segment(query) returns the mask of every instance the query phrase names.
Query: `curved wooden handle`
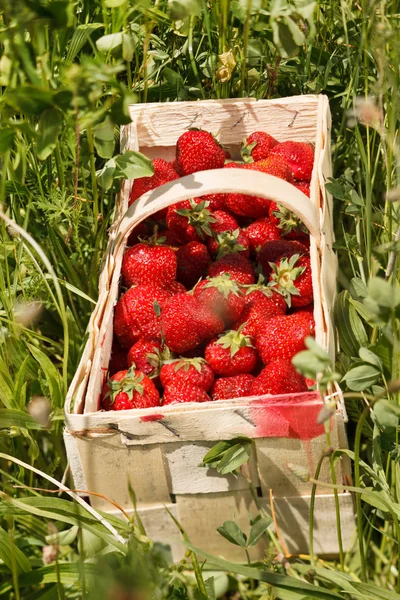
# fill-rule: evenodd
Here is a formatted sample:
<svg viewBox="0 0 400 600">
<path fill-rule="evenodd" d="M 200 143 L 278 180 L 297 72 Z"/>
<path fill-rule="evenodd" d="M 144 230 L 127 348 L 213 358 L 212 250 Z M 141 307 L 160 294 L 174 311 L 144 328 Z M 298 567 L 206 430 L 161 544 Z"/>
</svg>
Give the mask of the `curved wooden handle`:
<svg viewBox="0 0 400 600">
<path fill-rule="evenodd" d="M 220 193 L 241 193 L 264 198 L 278 203 L 289 209 L 301 218 L 311 234 L 318 244 L 320 237 L 319 220 L 317 210 L 308 197 L 294 186 L 287 182 L 274 176 L 257 171 L 231 168 L 233 169 L 218 169 L 199 172 L 166 184 L 146 193 L 130 206 L 121 221 L 118 232 L 124 236 L 131 231 L 135 225 L 155 212 L 177 202 L 190 198 L 194 198 L 209 194 Z"/>
</svg>

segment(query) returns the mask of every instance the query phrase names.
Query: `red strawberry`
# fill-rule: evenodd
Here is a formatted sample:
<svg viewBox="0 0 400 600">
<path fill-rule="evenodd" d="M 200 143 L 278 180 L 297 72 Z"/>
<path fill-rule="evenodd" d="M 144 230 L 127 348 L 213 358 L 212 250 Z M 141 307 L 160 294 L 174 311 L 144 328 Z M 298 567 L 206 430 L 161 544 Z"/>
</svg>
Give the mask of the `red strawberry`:
<svg viewBox="0 0 400 600">
<path fill-rule="evenodd" d="M 129 348 L 137 341 L 141 338 L 153 340 L 161 340 L 161 335 L 160 318 L 156 315 L 155 300 L 161 308 L 171 296 L 168 292 L 157 287 L 148 285 L 131 288 L 120 298 L 115 307 L 114 326 L 114 331 L 122 347 Z"/>
<path fill-rule="evenodd" d="M 265 242 L 280 239 L 280 231 L 275 224 L 271 222 L 269 218 L 265 217 L 256 221 L 247 227 L 246 232 L 247 237 L 249 238 L 250 244 L 252 250 L 258 252 L 261 246 L 263 246 Z"/>
<path fill-rule="evenodd" d="M 217 259 L 229 254 L 239 253 L 248 258 L 250 253 L 250 242 L 246 233 L 239 228 L 233 231 L 224 231 L 215 235 L 214 239 L 209 238 L 207 245 L 211 255 L 215 255 Z"/>
<path fill-rule="evenodd" d="M 308 251 L 306 247 L 298 241 L 286 240 L 275 240 L 271 241 L 267 241 L 260 250 L 257 257 L 260 264 L 265 275 L 269 275 L 272 269 L 269 263 L 275 263 L 284 257 L 290 258 L 293 254 L 308 255 Z"/>
<path fill-rule="evenodd" d="M 281 315 L 285 314 L 287 306 L 284 298 L 279 294 L 272 292 L 266 286 L 249 286 L 250 293 L 245 298 L 246 305 L 240 318 L 235 325 L 236 329 L 242 327 L 241 332 L 255 338 L 259 331 L 263 329 L 267 320 L 277 315 Z"/>
<path fill-rule="evenodd" d="M 123 410 L 137 408 L 147 408 L 155 406 L 159 406 L 160 402 L 159 394 L 153 382 L 145 375 L 133 367 L 128 370 L 120 371 L 107 380 L 103 387 L 101 403 L 104 410 Z"/>
<path fill-rule="evenodd" d="M 214 374 L 211 368 L 203 358 L 195 358 L 191 359 L 187 358 L 181 358 L 176 360 L 168 362 L 162 366 L 160 374 L 161 383 L 165 387 L 178 382 L 184 382 L 201 388 L 207 392 L 211 387 L 214 381 Z"/>
<path fill-rule="evenodd" d="M 216 380 L 211 390 L 211 395 L 213 400 L 221 400 L 245 397 L 251 395 L 251 388 L 255 378 L 249 374 L 242 374 L 230 377 L 222 377 Z"/>
<path fill-rule="evenodd" d="M 249 160 L 257 161 L 266 159 L 270 153 L 273 147 L 277 145 L 278 141 L 270 135 L 262 131 L 256 131 L 247 137 L 242 144 L 241 154 L 245 161 L 251 161 Z"/>
<path fill-rule="evenodd" d="M 138 243 L 143 239 L 144 239 L 149 235 L 151 231 L 151 227 L 150 223 L 146 220 L 138 224 L 131 233 L 129 237 L 127 242 L 127 246 L 132 246 Z"/>
<path fill-rule="evenodd" d="M 280 358 L 289 360 L 296 354 L 305 348 L 305 338 L 314 334 L 314 323 L 311 315 L 307 313 L 307 318 L 299 313 L 295 315 L 290 315 L 276 316 L 265 322 L 264 327 L 257 335 L 256 342 L 257 349 L 265 365 L 272 361 Z"/>
<path fill-rule="evenodd" d="M 242 168 L 246 165 L 242 162 L 238 162 L 232 161 L 233 162 L 228 162 L 224 164 L 224 168 Z"/>
<path fill-rule="evenodd" d="M 275 155 L 273 156 L 274 148 L 271 153 L 267 159 L 248 164 L 244 167 L 251 170 L 256 170 L 264 173 L 269 174 L 289 182 L 293 183 L 294 181 L 292 172 L 286 160 L 282 157 Z"/>
<path fill-rule="evenodd" d="M 193 241 L 180 247 L 176 252 L 177 266 L 177 279 L 185 285 L 189 289 L 193 287 L 200 278 L 204 276 L 211 261 L 209 253 L 205 245 L 197 241 Z"/>
<path fill-rule="evenodd" d="M 113 340 L 110 359 L 108 369 L 110 375 L 112 375 L 119 371 L 124 370 L 128 368 L 127 354 L 125 350 L 121 347 L 117 340 Z"/>
<path fill-rule="evenodd" d="M 255 283 L 255 280 L 253 268 L 249 260 L 242 255 L 237 253 L 235 254 L 229 254 L 219 259 L 211 264 L 208 269 L 208 276 L 211 278 L 216 277 L 220 275 L 227 274 L 234 280 L 245 285 Z"/>
<path fill-rule="evenodd" d="M 129 366 L 135 365 L 135 367 L 146 375 L 150 377 L 158 375 L 161 365 L 163 351 L 161 342 L 141 339 L 131 347 L 128 353 L 128 362 Z"/>
<path fill-rule="evenodd" d="M 232 193 L 227 195 L 226 202 L 227 209 L 237 215 L 256 219 L 267 216 L 268 212 L 270 201 L 259 197 L 238 193 Z"/>
<path fill-rule="evenodd" d="M 194 348 L 204 341 L 208 340 L 224 330 L 224 324 L 222 320 L 205 307 L 201 305 L 197 298 L 188 294 L 181 293 L 174 296 L 170 301 L 166 302 L 162 310 L 161 317 L 162 330 L 165 337 L 166 343 L 170 350 L 179 354 L 190 350 Z"/>
<path fill-rule="evenodd" d="M 243 295 L 237 282 L 233 280 L 227 275 L 223 275 L 214 278 L 201 281 L 194 289 L 194 295 L 204 307 L 205 306 L 223 319 L 225 326 L 228 326 L 237 321 L 243 311 L 245 304 Z"/>
<path fill-rule="evenodd" d="M 279 229 L 282 237 L 287 237 L 291 238 L 299 236 L 308 237 L 308 232 L 307 228 L 298 216 L 288 209 L 279 204 L 271 203 L 269 210 L 270 218 L 276 225 Z"/>
<path fill-rule="evenodd" d="M 212 235 L 210 225 L 216 221 L 208 207 L 207 202 L 201 202 L 198 200 L 186 200 L 171 206 L 168 209 L 166 220 L 167 226 L 178 241 L 183 244 L 193 241 L 198 241 Z"/>
<path fill-rule="evenodd" d="M 314 161 L 314 149 L 309 143 L 292 141 L 288 141 L 277 144 L 271 151 L 270 158 L 278 156 L 285 159 L 289 166 L 295 178 L 301 180 L 310 181 L 312 173 Z"/>
<path fill-rule="evenodd" d="M 274 395 L 304 392 L 308 390 L 304 377 L 299 374 L 289 360 L 282 359 L 278 359 L 270 362 L 261 372 L 254 381 L 251 388 L 251 395 L 257 395 L 272 394 Z"/>
<path fill-rule="evenodd" d="M 177 141 L 176 150 L 176 159 L 178 167 L 178 172 L 182 175 L 188 175 L 200 171 L 205 170 L 223 168 L 225 161 L 225 154 L 222 148 L 211 134 L 202 130 L 189 130 L 181 135 Z"/>
<path fill-rule="evenodd" d="M 212 401 L 204 389 L 181 380 L 167 385 L 164 390 L 163 401 L 163 405 L 167 405 L 176 403 L 197 402 L 203 402 Z"/>
<path fill-rule="evenodd" d="M 220 233 L 226 231 L 231 231 L 235 230 L 239 227 L 238 223 L 234 217 L 225 211 L 221 211 L 217 210 L 212 214 L 214 221 L 210 226 L 211 231 L 215 234 Z"/>
<path fill-rule="evenodd" d="M 217 338 L 216 338 L 207 345 L 205 351 L 205 358 L 216 375 L 231 376 L 246 373 L 250 373 L 255 367 L 257 363 L 257 353 L 253 345 L 252 338 L 243 334 L 239 331 L 230 331 Z"/>
<path fill-rule="evenodd" d="M 227 194 L 218 193 L 214 194 L 205 195 L 199 198 L 201 201 L 205 201 L 209 203 L 210 210 L 215 211 L 220 211 L 218 210 L 225 211 L 225 203 Z"/>
<path fill-rule="evenodd" d="M 178 179 L 179 176 L 170 163 L 161 158 L 157 158 L 152 161 L 154 169 L 154 174 L 149 177 L 142 177 L 134 180 L 129 201 L 129 205 L 130 205 L 145 193 L 162 185 L 168 182 Z"/>
<path fill-rule="evenodd" d="M 166 287 L 163 288 L 170 293 L 173 296 L 179 293 L 184 293 L 187 291 L 184 285 L 178 281 L 174 281 Z"/>
<path fill-rule="evenodd" d="M 310 182 L 306 181 L 298 181 L 295 183 L 295 187 L 297 188 L 307 196 L 310 197 Z"/>
<path fill-rule="evenodd" d="M 140 243 L 126 250 L 123 258 L 121 271 L 124 282 L 126 286 L 139 285 L 154 285 L 160 287 L 168 287 L 176 279 L 177 261 L 175 253 L 170 247 L 159 245 L 151 245 L 144 243 Z"/>
<path fill-rule="evenodd" d="M 283 258 L 277 263 L 272 263 L 272 267 L 273 271 L 270 277 L 270 281 L 268 285 L 284 296 L 289 307 L 291 306 L 296 307 L 306 306 L 312 302 L 313 298 L 312 275 L 309 256 L 292 255 L 289 259 Z"/>
</svg>

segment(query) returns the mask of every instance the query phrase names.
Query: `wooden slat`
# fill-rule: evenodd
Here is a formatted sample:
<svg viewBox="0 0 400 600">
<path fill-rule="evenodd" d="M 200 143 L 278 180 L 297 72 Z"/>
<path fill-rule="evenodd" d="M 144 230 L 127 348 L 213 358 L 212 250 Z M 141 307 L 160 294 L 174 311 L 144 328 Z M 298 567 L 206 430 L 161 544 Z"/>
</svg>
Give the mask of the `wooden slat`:
<svg viewBox="0 0 400 600">
<path fill-rule="evenodd" d="M 171 501 L 160 446 L 156 445 L 151 445 L 141 448 L 131 447 L 121 444 L 120 436 L 118 434 L 107 436 L 100 436 L 89 439 L 76 437 L 76 441 L 82 464 L 87 490 L 103 494 L 123 507 L 131 507 L 131 500 L 128 489 L 129 479 L 136 496 L 138 506 L 158 504 Z M 109 510 L 114 507 L 104 499 L 93 496 L 91 502 L 94 507 L 101 510 Z"/>
</svg>

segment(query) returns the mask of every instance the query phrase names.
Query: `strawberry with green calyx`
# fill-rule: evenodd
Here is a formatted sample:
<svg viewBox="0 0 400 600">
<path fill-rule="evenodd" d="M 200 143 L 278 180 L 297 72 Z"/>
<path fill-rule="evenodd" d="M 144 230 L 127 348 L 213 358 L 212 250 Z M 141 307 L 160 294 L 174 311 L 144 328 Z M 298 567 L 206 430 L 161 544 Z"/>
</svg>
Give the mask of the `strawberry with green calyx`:
<svg viewBox="0 0 400 600">
<path fill-rule="evenodd" d="M 225 204 L 227 194 L 221 193 L 214 194 L 210 194 L 200 197 L 200 200 L 208 202 L 210 210 L 215 211 L 220 211 L 218 210 L 224 211 L 226 207 Z"/>
<path fill-rule="evenodd" d="M 235 328 L 241 328 L 242 333 L 249 335 L 255 338 L 260 330 L 264 327 L 266 321 L 271 318 L 277 315 L 281 315 L 285 314 L 287 306 L 284 297 L 265 286 L 259 285 L 249 286 L 245 295 L 245 307 L 239 319 L 235 324 Z"/>
<path fill-rule="evenodd" d="M 115 307 L 114 324 L 114 332 L 121 346 L 128 349 L 136 342 L 142 338 L 150 340 L 161 340 L 161 325 L 160 318 L 156 311 L 155 303 L 162 307 L 171 297 L 170 293 L 158 287 L 150 285 L 143 285 L 131 288 L 124 294 L 120 298 Z"/>
<path fill-rule="evenodd" d="M 278 144 L 277 140 L 267 133 L 262 131 L 255 131 L 242 141 L 241 155 L 244 161 L 247 162 L 259 161 L 267 158 L 274 147 Z"/>
<path fill-rule="evenodd" d="M 306 142 L 287 141 L 278 144 L 272 149 L 269 158 L 283 158 L 288 164 L 294 177 L 298 180 L 310 181 L 311 179 L 314 161 L 314 149 L 310 144 Z"/>
<path fill-rule="evenodd" d="M 164 361 L 170 359 L 170 353 L 168 348 L 160 342 L 141 339 L 131 347 L 128 353 L 128 362 L 129 366 L 135 365 L 137 369 L 152 379 L 158 376 L 162 365 Z"/>
<path fill-rule="evenodd" d="M 239 253 L 248 258 L 250 253 L 250 244 L 249 239 L 244 231 L 239 228 L 233 231 L 224 231 L 214 235 L 214 239 L 209 239 L 207 244 L 210 254 L 214 256 L 218 259 L 229 254 Z"/>
<path fill-rule="evenodd" d="M 308 387 L 304 378 L 296 370 L 289 360 L 282 359 L 278 359 L 270 362 L 255 379 L 251 388 L 251 395 L 259 395 L 270 394 L 274 395 L 294 393 L 299 393 L 308 391 Z"/>
<path fill-rule="evenodd" d="M 273 240 L 277 240 L 281 238 L 281 232 L 277 226 L 268 217 L 264 217 L 257 220 L 248 226 L 245 232 L 249 240 L 251 249 L 255 252 L 258 252 L 265 242 Z"/>
<path fill-rule="evenodd" d="M 307 236 L 309 232 L 307 228 L 300 218 L 293 212 L 279 204 L 271 203 L 270 210 L 270 217 L 280 230 L 282 237 L 290 237 L 302 235 Z"/>
<path fill-rule="evenodd" d="M 309 256 L 291 255 L 290 259 L 284 258 L 277 263 L 270 263 L 272 270 L 268 286 L 273 288 L 284 297 L 289 307 L 297 307 L 306 306 L 311 303 L 313 299 L 312 276 Z"/>
<path fill-rule="evenodd" d="M 170 163 L 161 158 L 157 158 L 152 161 L 154 173 L 151 177 L 143 177 L 135 179 L 133 183 L 131 193 L 130 192 L 129 206 L 145 193 L 162 185 L 171 181 L 173 181 L 179 178 L 178 174 Z"/>
<path fill-rule="evenodd" d="M 178 403 L 197 402 L 204 402 L 211 401 L 210 397 L 204 389 L 198 386 L 186 382 L 182 380 L 173 383 L 169 383 L 164 390 L 162 406 Z"/>
<path fill-rule="evenodd" d="M 160 374 L 161 383 L 164 387 L 182 381 L 201 388 L 207 392 L 211 387 L 214 381 L 214 374 L 211 368 L 204 359 L 198 357 L 194 358 L 181 358 L 174 360 L 165 361 L 161 369 Z"/>
<path fill-rule="evenodd" d="M 204 201 L 200 202 L 190 199 L 178 203 L 169 207 L 167 213 L 166 222 L 168 227 L 178 241 L 183 244 L 193 241 L 199 241 L 203 240 L 208 236 L 212 236 L 211 224 L 216 222 L 216 219 L 208 208 L 208 203 Z"/>
<path fill-rule="evenodd" d="M 180 354 L 184 353 L 193 349 L 203 342 L 207 341 L 224 330 L 224 323 L 222 319 L 200 303 L 198 299 L 187 293 L 182 293 L 176 295 L 162 307 L 161 318 L 161 328 L 167 345 L 171 351 Z"/>
<path fill-rule="evenodd" d="M 218 378 L 215 382 L 211 390 L 211 396 L 213 400 L 221 400 L 245 397 L 251 396 L 251 388 L 255 379 L 254 375 L 248 374 L 241 374 L 235 376 Z"/>
<path fill-rule="evenodd" d="M 205 353 L 205 359 L 216 374 L 224 376 L 232 376 L 251 372 L 255 367 L 257 363 L 257 353 L 254 347 L 252 338 L 239 331 L 232 330 L 213 340 L 206 346 Z"/>
<path fill-rule="evenodd" d="M 177 279 L 189 289 L 193 287 L 199 279 L 203 277 L 206 274 L 208 266 L 210 265 L 211 259 L 206 245 L 196 241 L 192 241 L 182 246 L 176 251 L 177 267 Z"/>
<path fill-rule="evenodd" d="M 229 326 L 238 320 L 244 308 L 245 304 L 243 294 L 237 281 L 231 279 L 229 275 L 225 274 L 214 278 L 208 278 L 198 283 L 193 291 L 194 295 L 199 301 L 204 306 L 223 319 L 225 326 Z"/>
<path fill-rule="evenodd" d="M 226 274 L 230 275 L 230 278 L 242 284 L 246 285 L 255 283 L 255 279 L 253 267 L 250 261 L 241 254 L 236 253 L 234 254 L 229 254 L 211 263 L 208 269 L 208 276 L 211 278 Z"/>
<path fill-rule="evenodd" d="M 165 238 L 161 237 L 157 240 L 157 233 L 152 238 L 135 245 L 125 251 L 122 263 L 121 271 L 123 280 L 126 286 L 139 285 L 154 285 L 163 288 L 171 284 L 176 279 L 177 265 L 177 261 L 175 253 L 171 247 L 161 245 Z"/>
<path fill-rule="evenodd" d="M 293 254 L 308 255 L 308 248 L 298 241 L 281 239 L 268 241 L 267 240 L 258 253 L 257 258 L 264 274 L 268 276 L 271 272 L 271 268 L 270 263 L 275 263 L 284 257 L 290 258 Z"/>
<path fill-rule="evenodd" d="M 289 360 L 296 354 L 305 348 L 305 338 L 314 335 L 315 324 L 313 317 L 310 313 L 300 313 L 274 316 L 266 321 L 263 328 L 259 330 L 256 339 L 256 346 L 260 356 L 265 365 L 272 361 L 280 358 Z"/>
<path fill-rule="evenodd" d="M 178 140 L 176 146 L 176 164 L 180 175 L 187 175 L 204 170 L 223 168 L 225 161 L 225 154 L 224 150 L 218 143 L 211 133 L 198 129 L 193 128 L 181 135 Z"/>
<path fill-rule="evenodd" d="M 137 370 L 133 365 L 128 370 L 120 371 L 108 379 L 103 387 L 101 401 L 102 408 L 105 410 L 123 410 L 137 408 L 147 408 L 160 405 L 159 393 L 151 380 L 143 373 Z"/>
</svg>

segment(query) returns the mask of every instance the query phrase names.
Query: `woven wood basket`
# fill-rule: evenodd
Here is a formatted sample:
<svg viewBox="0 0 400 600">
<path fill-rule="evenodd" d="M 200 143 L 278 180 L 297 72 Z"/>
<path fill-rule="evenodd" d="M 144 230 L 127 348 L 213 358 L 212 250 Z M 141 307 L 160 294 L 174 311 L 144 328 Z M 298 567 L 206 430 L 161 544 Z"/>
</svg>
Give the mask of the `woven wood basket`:
<svg viewBox="0 0 400 600">
<path fill-rule="evenodd" d="M 289 183 L 259 172 L 237 169 L 206 171 L 185 177 L 145 194 L 127 210 L 131 182 L 125 182 L 117 204 L 116 216 L 100 278 L 98 301 L 89 324 L 89 338 L 66 400 L 66 428 L 64 437 L 76 488 L 102 494 L 128 511 L 132 509 L 128 488 L 128 478 L 136 493 L 139 511 L 150 538 L 171 545 L 175 561 L 183 556 L 185 549 L 180 543 L 176 527 L 165 509 L 166 505 L 183 526 L 195 546 L 231 560 L 243 560 L 242 550 L 226 541 L 215 529 L 226 520 L 235 519 L 246 532 L 249 528 L 249 517 L 257 512 L 245 478 L 219 475 L 213 470 L 199 466 L 207 450 L 218 441 L 245 435 L 254 439 L 254 451 L 249 464 L 250 475 L 261 504 L 273 514 L 284 551 L 290 554 L 307 554 L 311 485 L 296 478 L 290 466 L 305 467 L 313 474 L 326 442 L 322 426 L 317 425 L 317 416 L 324 402 L 317 391 L 285 396 L 266 396 L 118 412 L 99 412 L 100 391 L 108 368 L 113 334 L 113 310 L 118 297 L 121 263 L 127 240 L 134 227 L 155 212 L 181 200 L 218 192 L 238 192 L 268 198 L 283 205 L 299 215 L 309 230 L 317 342 L 334 356 L 335 344 L 331 313 L 334 300 L 337 264 L 333 251 L 332 204 L 323 184 L 331 174 L 330 149 L 330 117 L 328 101 L 325 96 L 301 96 L 271 101 L 233 100 L 131 106 L 132 123 L 122 131 L 124 148 L 139 150 L 150 157 L 172 158 L 176 140 L 189 127 L 198 126 L 219 135 L 220 141 L 229 148 L 238 147 L 245 136 L 256 130 L 266 130 L 280 141 L 290 139 L 315 143 L 315 161 L 309 198 Z M 314 550 L 320 554 L 333 555 L 338 552 L 333 494 L 318 485 L 315 506 Z M 336 388 L 337 412 L 331 421 L 333 447 L 348 447 L 344 426 L 346 419 L 341 392 Z M 354 525 L 352 497 L 341 491 L 340 498 L 343 547 L 349 548 Z M 104 498 L 92 496 L 90 501 L 98 509 L 118 514 L 114 506 Z M 344 461 L 337 463 L 337 482 L 349 482 L 349 465 Z M 328 461 L 324 461 L 320 481 L 330 481 Z M 252 549 L 252 558 L 261 558 L 263 549 L 261 544 Z"/>
</svg>

